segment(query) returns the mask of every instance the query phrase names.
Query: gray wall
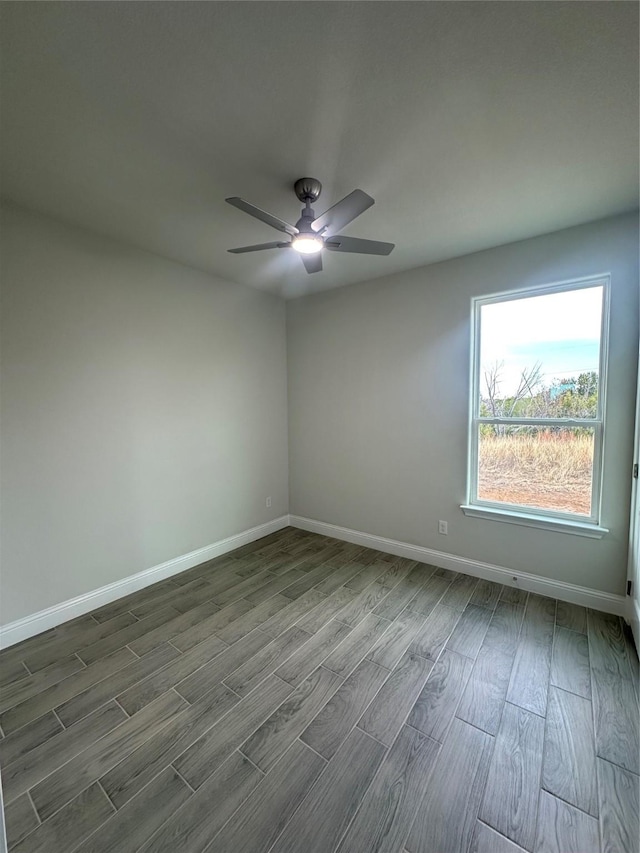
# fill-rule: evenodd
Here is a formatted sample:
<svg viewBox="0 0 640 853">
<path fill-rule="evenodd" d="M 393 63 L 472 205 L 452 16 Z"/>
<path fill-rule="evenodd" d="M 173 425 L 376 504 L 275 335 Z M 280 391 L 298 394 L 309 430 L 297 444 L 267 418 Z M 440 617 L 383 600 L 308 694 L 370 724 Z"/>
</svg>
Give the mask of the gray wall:
<svg viewBox="0 0 640 853">
<path fill-rule="evenodd" d="M 224 281 L 10 206 L 3 211 L 2 296 L 2 575 L 1 620 L 4 624 L 280 516 L 288 510 L 285 309 L 281 299 Z M 272 507 L 266 510 L 265 497 L 272 496 Z"/>
<path fill-rule="evenodd" d="M 290 513 L 474 559 L 617 594 L 624 592 L 628 539 L 630 485 L 638 343 L 638 293 L 637 218 L 629 215 L 578 227 L 370 282 L 295 300 L 287 304 L 289 407 Z M 611 532 L 602 541 L 464 516 L 458 506 L 465 501 L 466 485 L 471 297 L 611 271 L 612 279 L 611 322 L 602 522 Z M 449 521 L 449 536 L 437 534 L 437 519 Z"/>
<path fill-rule="evenodd" d="M 637 219 L 623 216 L 383 279 L 289 302 L 286 354 L 284 303 L 279 298 L 229 283 L 9 205 L 2 210 L 2 408 L 0 413 L 2 482 L 0 622 L 5 624 L 287 513 L 287 362 L 289 390 L 290 509 L 292 513 L 610 592 L 622 593 L 625 579 L 637 342 Z M 459 508 L 465 497 L 468 394 L 470 296 L 607 271 L 612 273 L 611 340 L 603 522 L 612 532 L 600 541 L 464 517 Z M 449 537 L 436 534 L 439 518 L 449 520 Z"/>
</svg>

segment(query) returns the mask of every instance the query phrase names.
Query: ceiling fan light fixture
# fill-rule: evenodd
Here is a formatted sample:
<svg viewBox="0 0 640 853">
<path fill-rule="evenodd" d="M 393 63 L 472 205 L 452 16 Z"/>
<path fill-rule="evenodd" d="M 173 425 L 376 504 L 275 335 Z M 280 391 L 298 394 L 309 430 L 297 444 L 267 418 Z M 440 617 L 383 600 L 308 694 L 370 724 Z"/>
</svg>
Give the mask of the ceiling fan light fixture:
<svg viewBox="0 0 640 853">
<path fill-rule="evenodd" d="M 302 254 L 313 254 L 319 252 L 323 247 L 323 241 L 320 237 L 316 237 L 308 234 L 302 234 L 294 238 L 291 245 L 297 251 Z"/>
<path fill-rule="evenodd" d="M 388 255 L 394 248 L 394 244 L 374 240 L 346 237 L 337 233 L 374 204 L 374 199 L 362 190 L 356 189 L 317 217 L 310 204 L 320 197 L 321 185 L 317 179 L 305 177 L 296 181 L 294 187 L 296 195 L 305 205 L 295 226 L 236 196 L 224 199 L 231 205 L 290 237 L 287 242 L 272 242 L 231 249 L 227 250 L 235 255 L 271 249 L 294 249 L 299 255 L 307 273 L 311 274 L 321 272 L 323 268 L 321 251 L 375 255 Z"/>
</svg>

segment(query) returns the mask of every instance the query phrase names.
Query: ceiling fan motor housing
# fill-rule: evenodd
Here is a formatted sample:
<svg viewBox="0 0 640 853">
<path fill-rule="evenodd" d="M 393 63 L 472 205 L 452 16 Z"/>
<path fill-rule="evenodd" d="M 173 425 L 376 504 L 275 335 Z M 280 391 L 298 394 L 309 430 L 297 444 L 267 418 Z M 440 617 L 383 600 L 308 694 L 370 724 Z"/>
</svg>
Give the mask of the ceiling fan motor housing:
<svg viewBox="0 0 640 853">
<path fill-rule="evenodd" d="M 294 185 L 294 190 L 298 199 L 302 202 L 315 202 L 319 197 L 321 193 L 322 187 L 321 183 L 316 178 L 304 177 L 297 180 Z"/>
</svg>

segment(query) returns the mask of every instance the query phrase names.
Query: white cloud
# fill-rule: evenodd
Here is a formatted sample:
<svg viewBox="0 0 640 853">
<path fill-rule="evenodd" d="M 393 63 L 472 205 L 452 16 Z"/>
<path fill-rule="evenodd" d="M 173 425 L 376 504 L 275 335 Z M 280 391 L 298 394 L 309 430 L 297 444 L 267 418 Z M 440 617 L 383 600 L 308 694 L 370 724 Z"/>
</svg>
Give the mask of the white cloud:
<svg viewBox="0 0 640 853">
<path fill-rule="evenodd" d="M 501 394 L 513 393 L 523 369 L 530 368 L 540 361 L 546 385 L 556 378 L 574 375 L 582 371 L 598 369 L 602 311 L 603 288 L 599 286 L 572 291 L 568 291 L 487 304 L 482 307 L 481 320 L 481 367 L 485 368 L 498 362 L 503 362 Z"/>
</svg>

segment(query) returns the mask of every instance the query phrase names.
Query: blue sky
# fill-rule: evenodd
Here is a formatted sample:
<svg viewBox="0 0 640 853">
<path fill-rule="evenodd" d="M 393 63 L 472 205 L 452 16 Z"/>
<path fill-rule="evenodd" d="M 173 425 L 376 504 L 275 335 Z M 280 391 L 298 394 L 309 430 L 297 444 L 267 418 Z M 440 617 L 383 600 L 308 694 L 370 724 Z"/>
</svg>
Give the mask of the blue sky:
<svg viewBox="0 0 640 853">
<path fill-rule="evenodd" d="M 569 291 L 488 304 L 482 307 L 481 370 L 486 370 L 497 362 L 505 362 L 499 374 L 501 378 L 500 396 L 507 396 L 515 391 L 523 369 L 531 369 L 537 362 L 541 363 L 544 384 L 549 385 L 556 379 L 566 378 L 587 371 L 598 371 L 602 309 L 602 287 L 592 287 L 587 289 Z M 485 394 L 486 389 L 482 386 L 481 393 Z"/>
<path fill-rule="evenodd" d="M 585 340 L 533 342 L 512 346 L 508 358 L 519 365 L 520 369 L 531 365 L 538 361 L 542 362 L 546 385 L 555 378 L 566 378 L 587 371 L 598 371 L 599 365 L 599 340 Z"/>
</svg>

